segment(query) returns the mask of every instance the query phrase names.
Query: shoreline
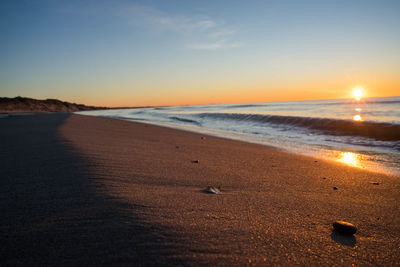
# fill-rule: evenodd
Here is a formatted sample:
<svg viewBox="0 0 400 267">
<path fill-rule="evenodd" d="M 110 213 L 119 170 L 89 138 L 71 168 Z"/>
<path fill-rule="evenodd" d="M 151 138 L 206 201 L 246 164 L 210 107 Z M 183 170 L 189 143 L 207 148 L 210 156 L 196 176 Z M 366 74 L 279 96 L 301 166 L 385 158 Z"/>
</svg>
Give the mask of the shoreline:
<svg viewBox="0 0 400 267">
<path fill-rule="evenodd" d="M 400 265 L 399 239 L 400 223 L 398 202 L 400 198 L 400 181 L 398 176 L 374 173 L 326 161 L 282 151 L 276 148 L 130 121 L 73 114 L 49 114 L 20 117 L 3 118 L 0 123 L 7 130 L 1 133 L 2 147 L 1 159 L 6 166 L 1 170 L 3 194 L 0 205 L 5 211 L 1 221 L 2 235 L 6 235 L 3 263 L 123 264 L 226 265 L 261 265 L 265 264 L 338 265 Z M 331 230 L 334 220 L 344 220 L 355 224 L 359 230 L 355 236 L 344 237 Z M 205 194 L 202 190 L 211 185 L 221 188 L 222 195 Z"/>
<path fill-rule="evenodd" d="M 394 166 L 392 162 L 388 162 L 384 165 L 382 162 L 378 163 L 374 156 L 362 153 L 367 148 L 353 146 L 340 150 L 340 146 L 333 150 L 333 147 L 329 148 L 317 148 L 304 144 L 292 146 L 286 144 L 286 142 L 278 142 L 272 143 L 271 140 L 265 141 L 265 136 L 254 136 L 253 138 L 249 137 L 247 133 L 235 132 L 206 128 L 200 126 L 176 124 L 166 122 L 162 123 L 158 122 L 134 120 L 117 118 L 110 116 L 105 116 L 91 115 L 78 112 L 74 114 L 99 117 L 121 120 L 124 121 L 141 123 L 155 126 L 164 127 L 171 129 L 215 137 L 235 141 L 265 146 L 270 148 L 274 148 L 285 152 L 301 156 L 306 156 L 314 158 L 318 160 L 326 160 L 333 163 L 339 163 L 345 166 L 349 166 L 357 169 L 377 173 L 396 176 L 400 176 L 400 170 Z M 352 158 L 350 163 L 348 158 L 349 154 Z M 383 150 L 379 153 L 389 153 Z M 377 151 L 373 151 L 377 154 L 380 150 Z"/>
<path fill-rule="evenodd" d="M 377 170 L 369 169 L 362 167 L 353 166 L 335 159 L 333 158 L 324 158 L 324 157 L 312 152 L 296 152 L 287 148 L 278 147 L 272 144 L 266 143 L 260 143 L 248 141 L 243 139 L 232 137 L 221 136 L 213 133 L 207 129 L 202 128 L 200 129 L 204 129 L 204 132 L 189 129 L 184 127 L 180 128 L 172 126 L 159 124 L 148 121 L 138 121 L 115 118 L 107 117 L 95 116 L 83 114 L 72 112 L 72 114 L 83 116 L 94 117 L 113 120 L 122 121 L 130 123 L 134 123 L 146 127 L 151 126 L 155 127 L 164 128 L 173 131 L 182 132 L 190 134 L 198 135 L 202 140 L 208 138 L 206 137 L 219 139 L 234 143 L 236 142 L 251 145 L 259 146 L 264 147 L 269 150 L 273 150 L 295 156 L 308 158 L 315 161 L 318 160 L 325 162 L 328 164 L 332 164 L 373 174 L 389 176 L 396 177 L 400 179 L 400 174 L 395 173 L 391 172 L 385 172 L 381 170 Z M 238 134 L 239 137 L 242 134 Z"/>
</svg>

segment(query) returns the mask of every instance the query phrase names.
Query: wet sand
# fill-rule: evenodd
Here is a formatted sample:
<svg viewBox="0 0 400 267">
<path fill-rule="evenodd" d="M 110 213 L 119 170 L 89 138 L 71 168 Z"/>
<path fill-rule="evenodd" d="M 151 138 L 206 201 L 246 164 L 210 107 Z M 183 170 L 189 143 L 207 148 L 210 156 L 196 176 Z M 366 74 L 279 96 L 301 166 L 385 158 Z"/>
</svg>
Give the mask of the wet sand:
<svg viewBox="0 0 400 267">
<path fill-rule="evenodd" d="M 319 159 L 291 154 L 269 147 L 224 139 L 144 124 L 111 119 L 68 114 L 48 114 L 0 118 L 0 163 L 0 205 L 2 213 L 0 219 L 0 232 L 1 238 L 0 265 L 194 265 L 352 265 L 400 265 L 400 177 L 374 173 Z M 356 235 L 348 237 L 332 231 L 332 224 L 336 219 L 354 223 L 358 228 Z M 202 191 L 209 185 L 219 187 L 223 193 L 219 195 L 207 194 Z"/>
</svg>

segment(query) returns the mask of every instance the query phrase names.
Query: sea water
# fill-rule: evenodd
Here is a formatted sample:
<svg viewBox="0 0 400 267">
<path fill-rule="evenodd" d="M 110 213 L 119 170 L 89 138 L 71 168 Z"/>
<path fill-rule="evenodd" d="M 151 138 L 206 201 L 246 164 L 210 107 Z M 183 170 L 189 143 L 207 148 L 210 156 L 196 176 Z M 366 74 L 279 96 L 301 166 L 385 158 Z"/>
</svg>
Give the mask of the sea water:
<svg viewBox="0 0 400 267">
<path fill-rule="evenodd" d="M 349 99 L 254 103 L 210 105 L 180 106 L 156 107 L 91 111 L 79 112 L 82 114 L 143 122 L 233 139 L 273 146 L 295 153 L 305 154 L 341 162 L 354 167 L 400 175 L 400 97 L 388 97 L 384 98 L 370 98 L 357 101 Z"/>
</svg>

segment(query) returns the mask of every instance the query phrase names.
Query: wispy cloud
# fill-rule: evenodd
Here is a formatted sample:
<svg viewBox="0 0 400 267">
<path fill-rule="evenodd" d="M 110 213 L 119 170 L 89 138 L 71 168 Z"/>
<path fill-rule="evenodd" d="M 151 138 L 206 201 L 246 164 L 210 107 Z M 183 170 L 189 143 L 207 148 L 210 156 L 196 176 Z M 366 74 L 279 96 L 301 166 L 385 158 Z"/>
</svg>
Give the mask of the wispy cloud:
<svg viewBox="0 0 400 267">
<path fill-rule="evenodd" d="M 244 44 L 239 42 L 228 42 L 224 40 L 220 40 L 216 41 L 207 43 L 191 43 L 187 45 L 187 48 L 197 50 L 214 50 L 226 48 L 236 48 L 244 46 Z"/>
<path fill-rule="evenodd" d="M 220 28 L 222 29 L 215 29 L 214 31 L 210 32 L 209 36 L 213 38 L 224 38 L 229 37 L 235 35 L 236 31 L 232 29 Z"/>
<path fill-rule="evenodd" d="M 211 50 L 229 48 L 235 48 L 243 46 L 243 42 L 239 42 L 236 38 L 237 33 L 235 29 L 229 26 L 221 19 L 217 20 L 204 15 L 200 15 L 170 14 L 153 6 L 147 6 L 134 3 L 120 2 L 116 1 L 111 4 L 101 6 L 97 5 L 80 6 L 74 9 L 81 14 L 86 10 L 86 14 L 91 15 L 99 15 L 102 13 L 108 16 L 116 16 L 134 27 L 142 28 L 146 30 L 150 33 L 156 33 L 160 34 L 167 33 L 175 33 L 184 48 L 195 49 Z M 70 6 L 66 9 L 69 12 L 73 12 L 74 8 Z"/>
<path fill-rule="evenodd" d="M 160 10 L 153 7 L 145 6 L 134 4 L 126 4 L 117 8 L 116 11 L 118 15 L 124 18 L 130 23 L 137 26 L 139 25 L 147 27 L 154 31 L 166 32 L 170 31 L 182 34 L 190 34 L 203 33 L 207 31 L 218 27 L 217 23 L 208 17 L 200 16 L 194 18 L 182 15 L 170 15 Z"/>
<path fill-rule="evenodd" d="M 133 4 L 120 8 L 118 13 L 134 25 L 141 25 L 150 28 L 151 31 L 160 32 L 174 32 L 182 36 L 183 41 L 186 48 L 200 50 L 212 50 L 228 48 L 235 48 L 243 46 L 243 42 L 235 41 L 236 30 L 228 26 L 223 22 L 215 20 L 203 15 L 194 16 L 176 15 L 169 14 L 153 7 L 143 6 Z"/>
</svg>

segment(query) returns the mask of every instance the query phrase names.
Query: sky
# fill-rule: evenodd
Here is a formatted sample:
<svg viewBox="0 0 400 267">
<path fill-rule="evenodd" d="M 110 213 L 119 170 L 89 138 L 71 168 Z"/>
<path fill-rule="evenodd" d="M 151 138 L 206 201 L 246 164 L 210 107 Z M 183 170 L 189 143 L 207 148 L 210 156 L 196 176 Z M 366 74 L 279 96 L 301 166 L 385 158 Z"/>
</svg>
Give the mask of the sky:
<svg viewBox="0 0 400 267">
<path fill-rule="evenodd" d="M 33 1 L 5 0 L 0 2 L 0 96 L 10 97 L 21 96 L 43 99 L 54 98 L 77 103 L 102 106 L 138 106 L 236 103 L 344 98 L 350 97 L 352 88 L 359 86 L 364 87 L 365 97 L 400 96 L 400 1 L 302 0 L 263 1 L 207 0 L 198 1 L 182 0 L 137 1 L 121 0 L 106 1 L 74 0 L 41 0 Z"/>
</svg>

